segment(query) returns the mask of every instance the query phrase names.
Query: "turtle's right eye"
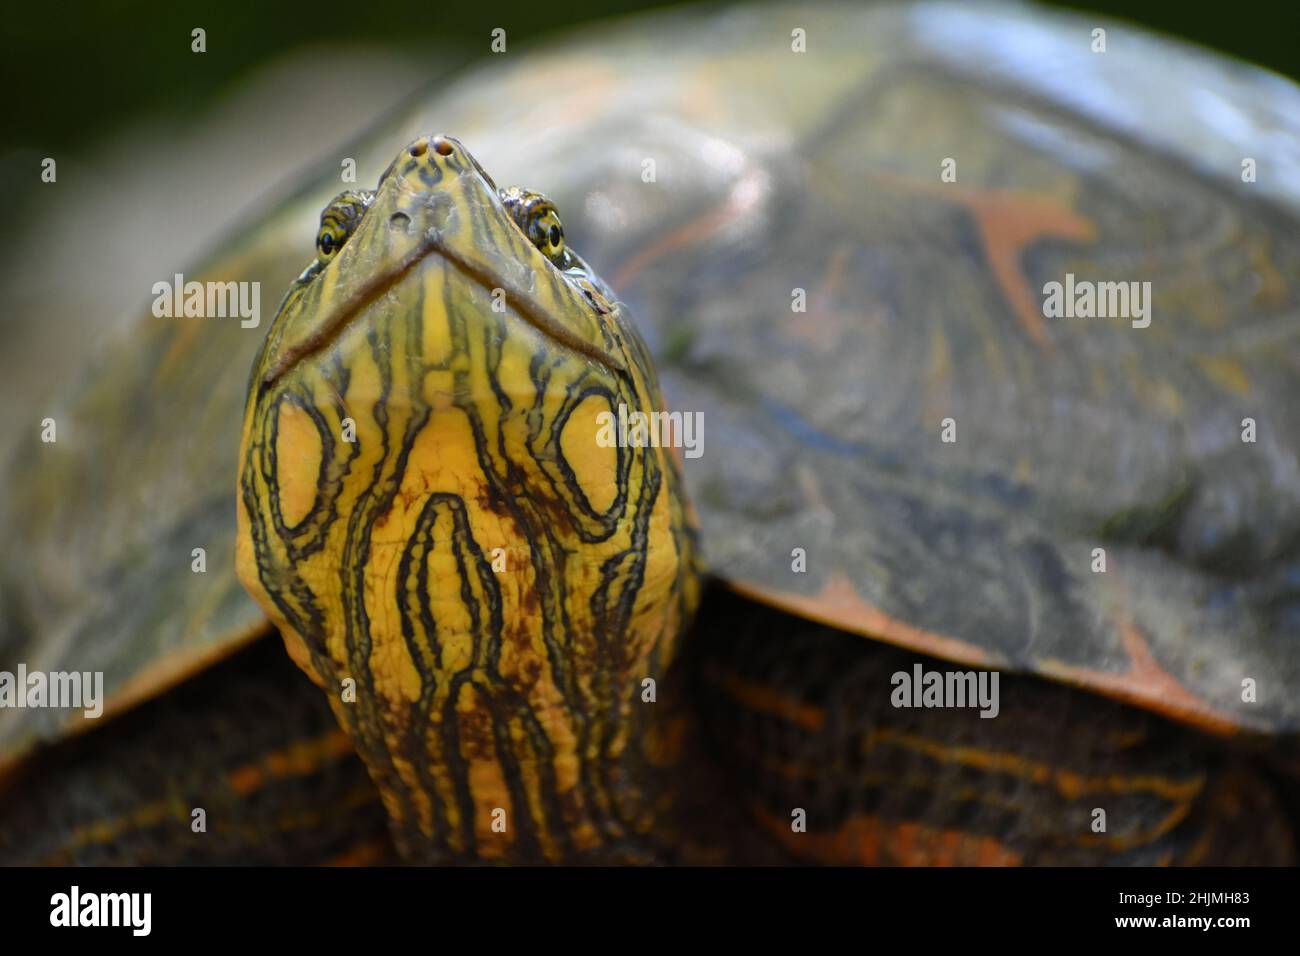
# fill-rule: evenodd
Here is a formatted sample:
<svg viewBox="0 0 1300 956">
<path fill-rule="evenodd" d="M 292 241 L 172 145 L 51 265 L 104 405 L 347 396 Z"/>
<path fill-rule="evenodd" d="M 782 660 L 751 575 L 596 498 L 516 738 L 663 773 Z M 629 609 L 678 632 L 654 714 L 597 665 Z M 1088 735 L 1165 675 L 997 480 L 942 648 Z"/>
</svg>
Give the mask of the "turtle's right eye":
<svg viewBox="0 0 1300 956">
<path fill-rule="evenodd" d="M 322 213 L 316 243 L 319 261 L 323 264 L 331 260 L 355 231 L 365 212 L 373 201 L 374 191 L 346 191 L 334 199 Z"/>
</svg>

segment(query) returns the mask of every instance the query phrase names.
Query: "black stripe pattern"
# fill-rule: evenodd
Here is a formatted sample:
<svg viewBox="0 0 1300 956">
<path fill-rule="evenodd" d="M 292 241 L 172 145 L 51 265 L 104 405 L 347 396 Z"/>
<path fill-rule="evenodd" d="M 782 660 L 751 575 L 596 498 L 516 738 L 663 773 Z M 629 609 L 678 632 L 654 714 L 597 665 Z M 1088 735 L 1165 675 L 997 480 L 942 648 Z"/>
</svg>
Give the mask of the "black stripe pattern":
<svg viewBox="0 0 1300 956">
<path fill-rule="evenodd" d="M 694 547 L 676 465 L 665 447 L 613 447 L 600 441 L 601 413 L 661 410 L 658 386 L 638 334 L 583 263 L 562 272 L 528 240 L 503 206 L 495 187 L 459 143 L 438 137 L 408 146 L 384 175 L 372 203 L 340 251 L 297 281 L 282 305 L 252 375 L 241 451 L 238 566 L 241 579 L 282 630 L 292 655 L 324 690 L 380 788 L 400 850 L 411 860 L 598 860 L 635 858 L 653 834 L 673 764 L 655 704 L 643 700 L 644 681 L 660 677 L 699 596 Z"/>
</svg>

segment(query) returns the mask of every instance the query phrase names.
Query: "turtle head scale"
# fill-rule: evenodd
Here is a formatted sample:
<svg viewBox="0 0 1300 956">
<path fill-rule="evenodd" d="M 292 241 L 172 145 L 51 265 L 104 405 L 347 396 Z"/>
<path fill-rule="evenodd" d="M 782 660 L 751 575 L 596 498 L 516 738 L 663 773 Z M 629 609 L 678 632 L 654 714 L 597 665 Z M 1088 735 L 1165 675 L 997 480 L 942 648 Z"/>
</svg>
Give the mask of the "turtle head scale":
<svg viewBox="0 0 1300 956">
<path fill-rule="evenodd" d="M 618 441 L 617 417 L 664 407 L 646 349 L 614 295 L 566 242 L 556 205 L 530 189 L 499 189 L 463 145 L 445 136 L 417 140 L 399 153 L 372 193 L 346 192 L 324 210 L 314 260 L 287 293 L 254 370 L 241 440 L 237 561 L 240 578 L 278 627 L 293 658 L 326 693 L 382 793 L 399 844 L 412 859 L 558 859 L 626 843 L 653 820 L 645 774 L 666 772 L 646 724 L 665 708 L 644 702 L 645 682 L 658 680 L 696 603 L 698 585 L 691 532 L 677 468 L 667 448 Z"/>
</svg>

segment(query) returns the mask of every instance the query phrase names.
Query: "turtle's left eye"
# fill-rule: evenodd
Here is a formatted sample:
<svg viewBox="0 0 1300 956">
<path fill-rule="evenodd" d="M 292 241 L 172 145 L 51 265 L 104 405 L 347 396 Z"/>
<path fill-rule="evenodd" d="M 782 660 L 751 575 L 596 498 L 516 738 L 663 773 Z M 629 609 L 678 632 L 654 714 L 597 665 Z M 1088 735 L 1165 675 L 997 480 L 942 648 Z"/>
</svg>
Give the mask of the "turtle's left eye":
<svg viewBox="0 0 1300 956">
<path fill-rule="evenodd" d="M 574 259 L 567 251 L 563 227 L 554 204 L 541 193 L 519 187 L 510 187 L 500 191 L 500 196 L 505 207 L 514 222 L 532 244 L 540 251 L 559 269 L 568 269 Z"/>
<path fill-rule="evenodd" d="M 345 231 L 332 224 L 328 226 L 323 226 L 317 238 L 317 245 L 319 257 L 326 262 L 344 243 L 347 237 Z"/>
<path fill-rule="evenodd" d="M 318 258 L 322 265 L 332 259 L 355 231 L 361 219 L 375 197 L 373 191 L 346 191 L 334 199 L 322 213 L 316 242 Z"/>
<path fill-rule="evenodd" d="M 554 208 L 549 206 L 543 206 L 536 211 L 532 218 L 527 232 L 533 244 L 555 264 L 562 267 L 567 263 L 563 227 Z"/>
</svg>

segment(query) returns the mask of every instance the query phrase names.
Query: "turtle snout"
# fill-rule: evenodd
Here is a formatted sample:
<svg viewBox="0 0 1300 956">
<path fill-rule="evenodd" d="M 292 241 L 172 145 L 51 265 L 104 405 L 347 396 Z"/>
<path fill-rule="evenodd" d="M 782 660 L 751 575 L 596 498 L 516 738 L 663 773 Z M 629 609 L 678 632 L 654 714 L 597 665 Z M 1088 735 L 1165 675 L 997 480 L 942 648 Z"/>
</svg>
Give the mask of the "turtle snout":
<svg viewBox="0 0 1300 956">
<path fill-rule="evenodd" d="M 412 157 L 422 157 L 430 148 L 438 155 L 446 157 L 452 155 L 455 151 L 455 145 L 453 141 L 443 135 L 437 135 L 430 137 L 421 137 L 409 145 L 408 151 Z"/>
</svg>

